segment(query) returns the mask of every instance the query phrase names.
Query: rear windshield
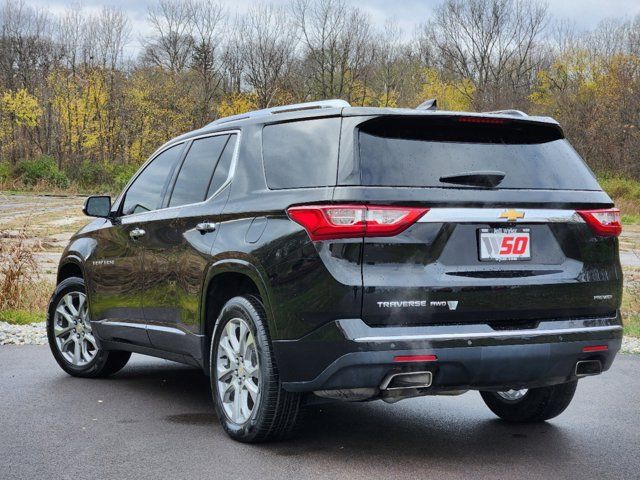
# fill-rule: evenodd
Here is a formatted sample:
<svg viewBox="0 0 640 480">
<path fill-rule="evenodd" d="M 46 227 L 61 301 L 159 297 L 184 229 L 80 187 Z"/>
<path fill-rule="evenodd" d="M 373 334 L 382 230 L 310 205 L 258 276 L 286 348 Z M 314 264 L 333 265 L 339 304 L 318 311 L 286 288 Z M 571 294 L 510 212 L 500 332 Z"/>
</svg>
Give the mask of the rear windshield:
<svg viewBox="0 0 640 480">
<path fill-rule="evenodd" d="M 504 177 L 496 188 L 503 189 L 534 189 L 601 190 L 593 174 L 557 128 L 548 125 L 508 120 L 489 120 L 497 123 L 479 123 L 472 117 L 446 117 L 435 119 L 421 119 L 402 117 L 379 117 L 360 125 L 358 130 L 359 158 L 362 185 L 387 186 L 471 188 L 475 186 L 440 180 L 444 177 L 449 180 L 461 174 L 487 171 L 504 173 Z"/>
</svg>

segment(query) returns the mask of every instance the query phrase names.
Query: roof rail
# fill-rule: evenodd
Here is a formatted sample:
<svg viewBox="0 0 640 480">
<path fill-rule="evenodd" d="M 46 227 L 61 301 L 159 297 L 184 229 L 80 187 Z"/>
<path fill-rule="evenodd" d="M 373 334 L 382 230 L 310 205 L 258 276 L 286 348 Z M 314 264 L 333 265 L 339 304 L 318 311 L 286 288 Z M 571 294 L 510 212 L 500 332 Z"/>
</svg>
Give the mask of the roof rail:
<svg viewBox="0 0 640 480">
<path fill-rule="evenodd" d="M 490 114 L 498 114 L 516 116 L 524 117 L 528 117 L 528 114 L 522 111 L 514 109 L 504 109 L 506 110 L 491 111 L 483 112 L 481 113 Z"/>
<path fill-rule="evenodd" d="M 279 106 L 265 109 L 257 110 L 218 119 L 208 124 L 207 126 L 211 126 L 244 119 L 296 111 L 329 108 L 342 108 L 351 106 L 347 101 L 339 99 L 332 99 L 321 101 L 309 102 L 294 104 Z"/>
</svg>

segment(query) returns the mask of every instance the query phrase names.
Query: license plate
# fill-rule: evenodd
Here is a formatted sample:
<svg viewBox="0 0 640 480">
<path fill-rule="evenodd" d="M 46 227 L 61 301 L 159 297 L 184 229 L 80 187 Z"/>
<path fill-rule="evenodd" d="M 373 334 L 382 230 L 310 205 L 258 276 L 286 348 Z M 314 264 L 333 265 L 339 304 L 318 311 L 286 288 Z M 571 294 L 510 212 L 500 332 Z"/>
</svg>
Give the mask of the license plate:
<svg viewBox="0 0 640 480">
<path fill-rule="evenodd" d="M 495 228 L 493 229 L 480 229 L 479 234 L 479 257 L 481 261 L 510 261 L 531 260 L 530 239 L 530 228 Z"/>
</svg>

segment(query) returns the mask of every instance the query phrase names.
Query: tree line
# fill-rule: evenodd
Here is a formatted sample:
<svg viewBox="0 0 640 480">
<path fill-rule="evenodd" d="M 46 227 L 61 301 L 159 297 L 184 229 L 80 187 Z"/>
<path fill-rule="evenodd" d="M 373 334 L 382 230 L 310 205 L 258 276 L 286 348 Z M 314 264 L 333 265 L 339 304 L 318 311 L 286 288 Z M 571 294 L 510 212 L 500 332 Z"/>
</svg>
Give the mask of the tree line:
<svg viewBox="0 0 640 480">
<path fill-rule="evenodd" d="M 83 185 L 119 185 L 165 140 L 222 116 L 288 103 L 340 97 L 357 106 L 414 107 L 429 98 L 437 97 L 441 109 L 484 111 L 511 108 L 558 118 L 573 144 L 596 172 L 640 179 L 640 18 L 608 18 L 592 31 L 578 31 L 573 23 L 551 18 L 544 3 L 533 0 L 444 0 L 411 32 L 403 32 L 393 20 L 377 27 L 363 8 L 346 5 L 343 0 L 292 0 L 284 6 L 259 1 L 242 14 L 211 0 L 160 0 L 148 9 L 146 35 L 135 35 L 126 12 L 106 6 L 98 14 L 72 8 L 60 14 L 34 8 L 21 0 L 7 0 L 0 9 L 0 177 L 30 172 L 24 165 L 46 157 L 47 167 Z"/>
</svg>

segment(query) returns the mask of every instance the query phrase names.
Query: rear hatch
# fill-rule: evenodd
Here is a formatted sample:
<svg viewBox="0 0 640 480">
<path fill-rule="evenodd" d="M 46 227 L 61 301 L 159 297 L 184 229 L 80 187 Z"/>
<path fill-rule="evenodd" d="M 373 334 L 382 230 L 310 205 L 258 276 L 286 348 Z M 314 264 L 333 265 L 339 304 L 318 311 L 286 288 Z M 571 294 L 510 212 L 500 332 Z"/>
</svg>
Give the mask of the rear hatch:
<svg viewBox="0 0 640 480">
<path fill-rule="evenodd" d="M 361 318 L 370 325 L 417 325 L 485 322 L 496 328 L 530 328 L 543 319 L 560 319 L 615 315 L 620 302 L 622 276 L 618 256 L 618 218 L 609 210 L 613 204 L 556 124 L 506 118 L 448 115 L 349 118 L 343 125 L 343 137 L 351 135 L 353 157 L 343 162 L 343 167 L 333 199 L 336 204 L 360 204 L 429 209 L 417 220 L 391 236 L 375 236 L 374 230 L 363 239 L 362 272 L 364 289 Z"/>
</svg>

